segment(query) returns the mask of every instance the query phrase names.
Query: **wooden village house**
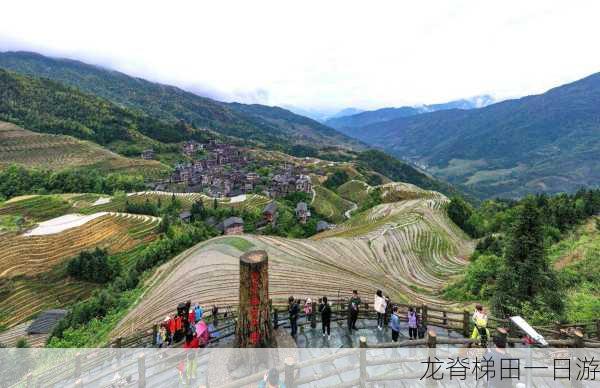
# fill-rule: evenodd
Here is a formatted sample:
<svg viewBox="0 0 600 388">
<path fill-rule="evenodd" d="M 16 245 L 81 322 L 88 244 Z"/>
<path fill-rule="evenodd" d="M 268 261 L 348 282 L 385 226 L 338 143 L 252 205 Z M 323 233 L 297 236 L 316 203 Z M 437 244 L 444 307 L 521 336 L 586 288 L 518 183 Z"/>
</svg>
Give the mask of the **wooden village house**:
<svg viewBox="0 0 600 388">
<path fill-rule="evenodd" d="M 310 216 L 311 214 L 308 208 L 308 205 L 304 202 L 298 202 L 296 206 L 295 212 L 297 218 L 301 224 L 305 224 Z"/>
</svg>

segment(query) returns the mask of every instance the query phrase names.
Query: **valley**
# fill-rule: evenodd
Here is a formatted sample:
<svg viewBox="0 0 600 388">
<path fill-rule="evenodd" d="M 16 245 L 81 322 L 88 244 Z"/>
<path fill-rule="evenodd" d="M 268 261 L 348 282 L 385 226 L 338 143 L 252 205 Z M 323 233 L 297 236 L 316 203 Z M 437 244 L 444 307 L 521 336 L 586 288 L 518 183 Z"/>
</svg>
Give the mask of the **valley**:
<svg viewBox="0 0 600 388">
<path fill-rule="evenodd" d="M 265 250 L 269 256 L 269 290 L 275 307 L 285 306 L 287 298 L 348 298 L 354 288 L 368 301 L 378 288 L 398 303 L 463 309 L 482 302 L 498 316 L 521 314 L 537 324 L 597 317 L 593 269 L 597 236 L 593 221 L 600 210 L 595 150 L 597 75 L 540 95 L 494 103 L 489 97 L 417 107 L 389 108 L 333 118 L 329 126 L 278 107 L 222 102 L 85 63 L 22 52 L 0 53 L 0 304 L 0 337 L 14 342 L 24 335 L 32 344 L 59 347 L 102 346 L 116 338 L 151 329 L 185 300 L 226 309 L 238 306 L 239 256 L 253 249 Z M 26 334 L 27 325 L 46 310 L 60 308 L 68 312 L 44 338 Z M 530 281 L 545 285 L 529 296 Z M 522 273 L 512 257 L 529 264 Z M 553 194 L 527 197 L 530 192 Z M 583 181 L 591 188 L 578 191 Z M 518 257 L 525 250 L 533 257 Z"/>
</svg>

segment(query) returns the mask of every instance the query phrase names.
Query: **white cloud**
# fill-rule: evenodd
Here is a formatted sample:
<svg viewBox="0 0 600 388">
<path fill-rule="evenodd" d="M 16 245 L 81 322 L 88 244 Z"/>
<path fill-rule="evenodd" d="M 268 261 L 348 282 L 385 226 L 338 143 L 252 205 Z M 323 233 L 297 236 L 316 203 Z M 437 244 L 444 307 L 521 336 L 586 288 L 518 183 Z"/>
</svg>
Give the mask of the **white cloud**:
<svg viewBox="0 0 600 388">
<path fill-rule="evenodd" d="M 537 93 L 559 84 L 575 80 L 600 70 L 600 53 L 595 42 L 600 33 L 600 3 L 584 1 L 505 1 L 485 2 L 473 0 L 399 2 L 383 1 L 247 1 L 180 2 L 148 1 L 42 1 L 20 0 L 3 4 L 0 28 L 0 50 L 25 49 L 53 55 L 79 58 L 153 80 L 174 84 L 218 98 L 283 105 L 329 108 L 352 106 L 365 108 L 395 105 L 439 102 L 486 93 L 502 97 Z"/>
</svg>

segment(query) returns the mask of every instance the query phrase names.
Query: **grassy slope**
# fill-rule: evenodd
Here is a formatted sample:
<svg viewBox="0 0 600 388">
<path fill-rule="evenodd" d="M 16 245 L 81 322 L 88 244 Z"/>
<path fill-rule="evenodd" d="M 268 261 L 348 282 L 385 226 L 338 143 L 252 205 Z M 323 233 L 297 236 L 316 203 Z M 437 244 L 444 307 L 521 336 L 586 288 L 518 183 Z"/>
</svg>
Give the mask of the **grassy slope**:
<svg viewBox="0 0 600 388">
<path fill-rule="evenodd" d="M 566 314 L 573 322 L 583 322 L 597 319 L 600 315 L 600 233 L 596 227 L 595 219 L 591 219 L 567 237 L 549 249 L 549 258 L 559 273 L 559 277 L 567 286 Z"/>
<path fill-rule="evenodd" d="M 332 222 L 337 223 L 345 221 L 344 212 L 352 208 L 352 204 L 348 201 L 344 199 L 334 192 L 322 186 L 315 186 L 314 189 L 316 194 L 312 205 L 318 213 L 328 218 Z"/>
</svg>

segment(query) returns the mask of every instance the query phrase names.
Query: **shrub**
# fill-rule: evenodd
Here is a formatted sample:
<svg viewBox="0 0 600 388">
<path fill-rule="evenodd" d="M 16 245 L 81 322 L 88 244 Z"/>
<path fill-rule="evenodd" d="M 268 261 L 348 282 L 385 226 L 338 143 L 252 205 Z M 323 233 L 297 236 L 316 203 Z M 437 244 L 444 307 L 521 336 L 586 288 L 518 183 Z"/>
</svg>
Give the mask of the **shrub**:
<svg viewBox="0 0 600 388">
<path fill-rule="evenodd" d="M 118 262 L 110 260 L 107 251 L 103 249 L 97 248 L 93 251 L 84 251 L 70 261 L 67 266 L 67 271 L 70 276 L 81 280 L 99 283 L 107 283 L 115 278 L 119 271 L 119 267 Z"/>
</svg>

